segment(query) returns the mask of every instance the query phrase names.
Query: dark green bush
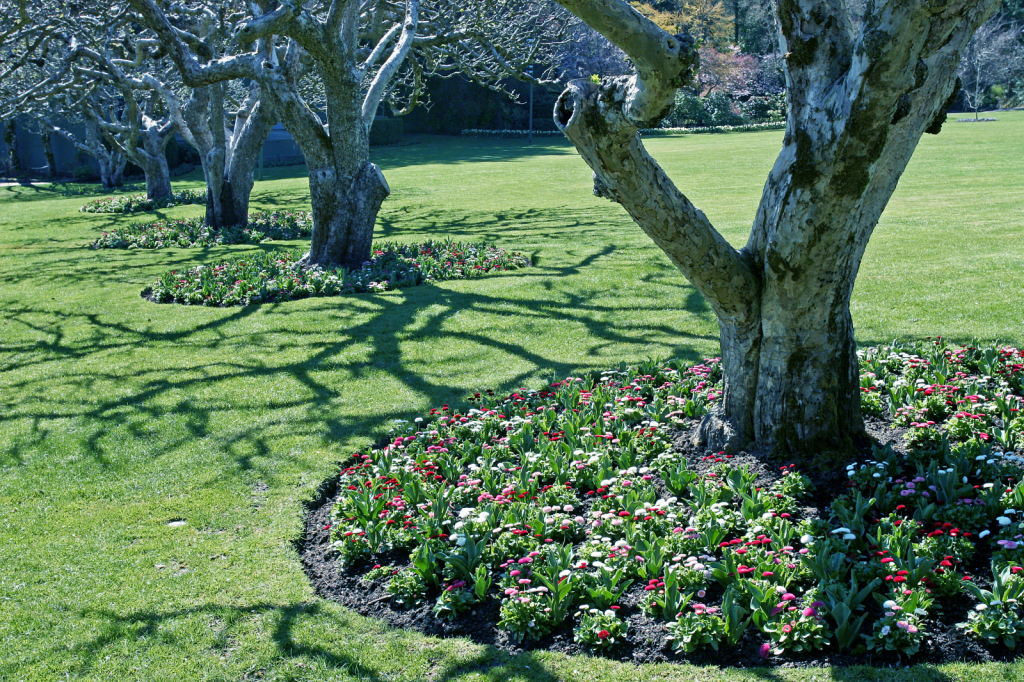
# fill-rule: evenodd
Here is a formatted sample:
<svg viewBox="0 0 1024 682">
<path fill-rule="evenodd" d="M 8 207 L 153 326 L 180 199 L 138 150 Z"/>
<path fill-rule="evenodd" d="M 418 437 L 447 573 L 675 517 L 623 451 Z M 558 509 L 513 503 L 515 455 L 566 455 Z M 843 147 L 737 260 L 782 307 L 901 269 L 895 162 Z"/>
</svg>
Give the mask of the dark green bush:
<svg viewBox="0 0 1024 682">
<path fill-rule="evenodd" d="M 402 141 L 404 128 L 404 122 L 402 118 L 397 118 L 377 117 L 374 121 L 373 125 L 370 131 L 370 144 L 375 146 L 399 144 Z"/>
</svg>

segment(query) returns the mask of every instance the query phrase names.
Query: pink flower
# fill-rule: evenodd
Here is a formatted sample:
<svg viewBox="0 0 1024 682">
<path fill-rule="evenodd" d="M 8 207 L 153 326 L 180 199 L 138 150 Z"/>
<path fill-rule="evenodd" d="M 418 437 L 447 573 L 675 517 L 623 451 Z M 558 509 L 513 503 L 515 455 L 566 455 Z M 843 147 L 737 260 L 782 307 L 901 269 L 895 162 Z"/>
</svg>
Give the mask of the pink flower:
<svg viewBox="0 0 1024 682">
<path fill-rule="evenodd" d="M 762 659 L 767 659 L 770 653 L 771 647 L 769 643 L 765 643 L 760 646 L 759 654 Z"/>
</svg>

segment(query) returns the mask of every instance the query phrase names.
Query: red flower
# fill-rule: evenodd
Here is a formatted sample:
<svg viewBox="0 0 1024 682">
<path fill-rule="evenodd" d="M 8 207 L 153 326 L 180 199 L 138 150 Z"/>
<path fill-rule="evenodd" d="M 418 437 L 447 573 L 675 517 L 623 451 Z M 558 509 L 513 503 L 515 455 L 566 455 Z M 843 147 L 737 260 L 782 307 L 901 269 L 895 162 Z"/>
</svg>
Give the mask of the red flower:
<svg viewBox="0 0 1024 682">
<path fill-rule="evenodd" d="M 610 635 L 609 631 L 605 630 L 601 630 L 598 634 L 598 638 L 602 640 L 607 639 Z"/>
</svg>

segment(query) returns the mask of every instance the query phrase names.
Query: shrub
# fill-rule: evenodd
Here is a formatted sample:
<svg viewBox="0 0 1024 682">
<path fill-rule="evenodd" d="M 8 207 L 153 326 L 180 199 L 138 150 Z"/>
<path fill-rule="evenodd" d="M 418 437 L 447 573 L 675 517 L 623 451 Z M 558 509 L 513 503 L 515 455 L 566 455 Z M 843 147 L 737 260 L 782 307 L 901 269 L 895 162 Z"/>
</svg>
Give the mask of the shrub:
<svg viewBox="0 0 1024 682">
<path fill-rule="evenodd" d="M 370 131 L 369 144 L 375 146 L 399 144 L 402 141 L 404 129 L 404 120 L 400 117 L 389 118 L 387 117 L 376 117 Z"/>
</svg>

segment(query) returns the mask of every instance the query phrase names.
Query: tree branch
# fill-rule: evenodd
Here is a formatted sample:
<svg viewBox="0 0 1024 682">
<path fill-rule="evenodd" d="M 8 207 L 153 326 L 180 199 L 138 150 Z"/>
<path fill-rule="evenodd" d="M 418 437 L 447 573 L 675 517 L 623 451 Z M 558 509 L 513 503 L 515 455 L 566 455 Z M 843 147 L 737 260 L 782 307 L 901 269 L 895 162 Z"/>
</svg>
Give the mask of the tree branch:
<svg viewBox="0 0 1024 682">
<path fill-rule="evenodd" d="M 751 269 L 740 255 L 713 227 L 707 217 L 682 194 L 643 147 L 634 127 L 604 115 L 602 100 L 618 91 L 614 79 L 599 85 L 586 81 L 574 81 L 560 97 L 555 108 L 555 122 L 575 145 L 595 173 L 595 194 L 609 198 L 623 205 L 641 228 L 661 247 L 680 270 L 697 288 L 722 320 L 738 323 L 750 320 L 759 284 Z"/>
<path fill-rule="evenodd" d="M 364 98 L 362 109 L 362 120 L 368 131 L 372 125 L 377 108 L 392 79 L 411 49 L 418 25 L 419 7 L 419 0 L 406 0 L 406 13 L 403 25 L 402 34 L 389 57 L 375 76 Z"/>
</svg>

